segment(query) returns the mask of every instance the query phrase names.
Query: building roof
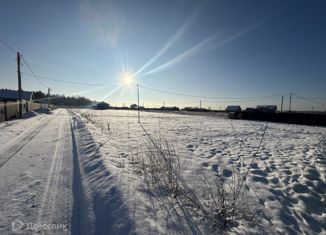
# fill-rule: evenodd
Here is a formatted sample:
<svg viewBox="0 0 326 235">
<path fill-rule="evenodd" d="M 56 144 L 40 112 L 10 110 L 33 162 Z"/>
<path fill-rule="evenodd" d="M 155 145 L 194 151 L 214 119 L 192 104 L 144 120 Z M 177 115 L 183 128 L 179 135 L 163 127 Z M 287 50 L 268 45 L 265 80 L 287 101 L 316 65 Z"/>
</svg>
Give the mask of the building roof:
<svg viewBox="0 0 326 235">
<path fill-rule="evenodd" d="M 241 106 L 239 105 L 229 105 L 226 107 L 233 108 L 241 108 Z"/>
<path fill-rule="evenodd" d="M 0 99 L 6 99 L 17 100 L 19 99 L 18 95 L 18 91 L 16 90 L 4 89 L 0 89 Z M 32 97 L 33 92 L 23 91 L 22 92 L 22 99 L 26 100 L 30 100 Z"/>
<path fill-rule="evenodd" d="M 241 111 L 241 106 L 237 105 L 230 105 L 226 107 L 226 111 L 234 112 L 237 111 Z"/>
</svg>

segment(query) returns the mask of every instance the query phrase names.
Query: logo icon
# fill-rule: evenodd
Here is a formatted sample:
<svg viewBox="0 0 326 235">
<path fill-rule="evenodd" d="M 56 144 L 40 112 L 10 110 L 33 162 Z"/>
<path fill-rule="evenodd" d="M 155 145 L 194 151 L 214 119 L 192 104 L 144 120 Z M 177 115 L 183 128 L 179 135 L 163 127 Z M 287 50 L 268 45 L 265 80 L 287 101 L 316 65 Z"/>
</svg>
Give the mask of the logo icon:
<svg viewBox="0 0 326 235">
<path fill-rule="evenodd" d="M 24 226 L 23 220 L 22 222 L 20 219 L 17 219 L 13 221 L 12 224 L 12 232 L 17 233 L 23 232 L 22 231 L 22 230 Z"/>
</svg>

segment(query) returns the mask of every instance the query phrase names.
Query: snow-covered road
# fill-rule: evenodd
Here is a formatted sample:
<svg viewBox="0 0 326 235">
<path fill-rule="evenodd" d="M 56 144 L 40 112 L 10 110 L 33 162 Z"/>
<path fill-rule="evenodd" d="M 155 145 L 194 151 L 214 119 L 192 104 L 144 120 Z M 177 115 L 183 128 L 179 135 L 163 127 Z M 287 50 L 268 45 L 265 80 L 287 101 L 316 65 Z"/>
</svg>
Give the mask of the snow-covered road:
<svg viewBox="0 0 326 235">
<path fill-rule="evenodd" d="M 51 230 L 51 234 L 55 233 L 62 234 L 68 233 L 71 224 L 73 200 L 72 185 L 72 158 L 73 150 L 70 118 L 69 113 L 65 110 L 57 110 L 52 114 L 47 115 L 45 114 L 40 118 L 35 118 L 12 123 L 12 126 L 2 128 L 1 137 L 7 136 L 11 137 L 9 132 L 14 132 L 15 136 L 7 139 L 9 142 L 1 144 L 0 153 L 0 187 L 1 191 L 0 198 L 0 234 L 9 234 L 13 232 L 22 230 L 28 234 L 39 231 L 44 231 Z"/>
<path fill-rule="evenodd" d="M 133 226 L 121 200 L 121 195 L 114 182 L 111 174 L 104 166 L 96 144 L 81 120 L 76 118 L 74 113 L 65 109 L 57 109 L 48 114 L 42 114 L 32 118 L 12 121 L 0 124 L 0 235 L 5 234 L 73 234 L 77 235 L 88 234 L 106 234 L 110 233 L 122 234 L 129 233 Z"/>
</svg>

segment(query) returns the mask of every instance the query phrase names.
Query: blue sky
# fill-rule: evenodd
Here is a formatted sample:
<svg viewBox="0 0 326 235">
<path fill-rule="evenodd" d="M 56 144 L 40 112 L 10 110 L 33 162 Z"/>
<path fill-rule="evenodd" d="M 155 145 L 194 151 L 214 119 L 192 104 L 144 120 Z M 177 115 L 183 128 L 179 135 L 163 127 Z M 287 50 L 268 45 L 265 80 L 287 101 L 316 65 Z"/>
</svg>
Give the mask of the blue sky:
<svg viewBox="0 0 326 235">
<path fill-rule="evenodd" d="M 124 71 L 135 75 L 136 82 L 146 87 L 203 97 L 191 97 L 172 95 L 140 87 L 141 102 L 148 106 L 161 106 L 164 101 L 167 105 L 198 106 L 201 99 L 203 107 L 222 108 L 227 104 L 240 104 L 245 107 L 260 104 L 275 104 L 279 106 L 281 101 L 280 95 L 291 92 L 305 97 L 322 99 L 307 100 L 294 96 L 293 104 L 296 109 L 326 109 L 326 54 L 326 2 L 321 0 L 307 1 L 287 1 L 283 0 L 263 1 L 247 1 L 189 0 L 143 1 L 139 0 L 95 1 L 88 0 L 78 1 L 35 1 L 4 1 L 0 1 L 0 38 L 16 50 L 20 51 L 35 73 L 40 76 L 73 82 L 89 83 L 108 86 L 79 85 L 41 79 L 45 86 L 29 75 L 22 74 L 24 90 L 46 90 L 48 85 L 55 94 L 82 95 L 95 100 L 104 100 L 117 105 L 134 103 L 137 99 L 135 84 L 121 86 L 120 78 Z M 15 54 L 0 44 L 0 77 L 1 87 L 13 89 L 17 87 Z M 271 96 L 275 97 L 249 100 L 249 97 Z M 289 98 L 287 94 L 284 101 L 287 108 Z M 26 73 L 30 73 L 25 65 L 21 69 Z M 208 97 L 220 97 L 225 99 L 213 99 Z M 233 99 L 244 96 L 243 100 Z"/>
</svg>

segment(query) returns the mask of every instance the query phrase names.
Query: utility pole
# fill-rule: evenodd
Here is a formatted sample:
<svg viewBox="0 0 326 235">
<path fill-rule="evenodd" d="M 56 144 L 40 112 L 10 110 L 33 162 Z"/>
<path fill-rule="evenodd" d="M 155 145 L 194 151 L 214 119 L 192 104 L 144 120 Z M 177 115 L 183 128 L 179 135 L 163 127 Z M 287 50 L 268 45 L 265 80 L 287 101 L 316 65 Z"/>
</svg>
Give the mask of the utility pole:
<svg viewBox="0 0 326 235">
<path fill-rule="evenodd" d="M 202 101 L 200 99 L 200 110 L 202 106 Z"/>
<path fill-rule="evenodd" d="M 163 106 L 165 109 L 165 102 L 163 102 Z"/>
<path fill-rule="evenodd" d="M 140 113 L 139 100 L 139 86 L 137 83 L 137 90 L 138 104 L 138 123 L 140 123 Z"/>
<path fill-rule="evenodd" d="M 18 83 L 18 91 L 19 107 L 19 118 L 22 118 L 22 96 L 21 79 L 21 74 L 20 67 L 21 59 L 20 54 L 21 53 L 17 52 L 17 67 Z"/>
<path fill-rule="evenodd" d="M 282 95 L 281 104 L 281 112 L 283 112 L 283 101 L 284 97 Z"/>
<path fill-rule="evenodd" d="M 290 97 L 289 106 L 289 112 L 291 112 L 292 98 L 292 93 L 290 93 Z"/>
</svg>

